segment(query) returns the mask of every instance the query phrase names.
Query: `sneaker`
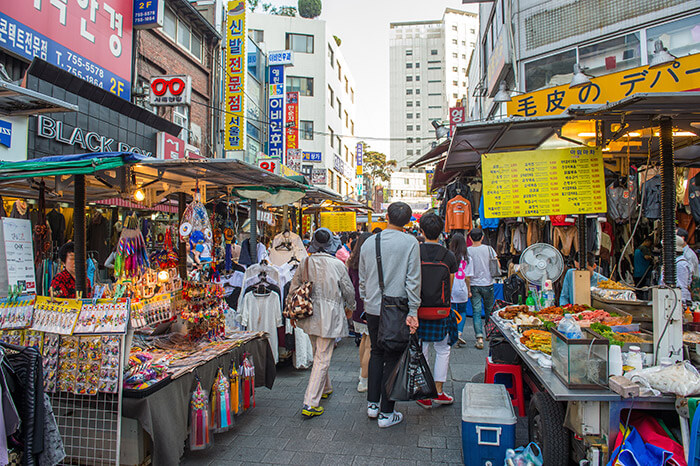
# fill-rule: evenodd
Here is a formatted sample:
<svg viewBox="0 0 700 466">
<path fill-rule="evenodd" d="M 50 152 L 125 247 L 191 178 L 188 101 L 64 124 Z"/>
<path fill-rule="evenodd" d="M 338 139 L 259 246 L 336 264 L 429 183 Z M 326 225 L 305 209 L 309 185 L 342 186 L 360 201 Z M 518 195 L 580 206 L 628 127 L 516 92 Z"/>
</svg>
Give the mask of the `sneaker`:
<svg viewBox="0 0 700 466">
<path fill-rule="evenodd" d="M 368 388 L 368 380 L 367 378 L 363 378 L 361 377 L 358 382 L 357 391 L 361 393 L 366 392 L 367 392 Z"/>
<path fill-rule="evenodd" d="M 309 418 L 322 415 L 324 412 L 324 408 L 319 406 L 320 407 L 312 407 L 305 405 L 304 406 L 302 410 L 302 415 L 305 417 Z"/>
<path fill-rule="evenodd" d="M 403 415 L 399 412 L 395 411 L 392 413 L 380 413 L 378 417 L 378 426 L 381 428 L 386 428 L 398 424 L 403 420 Z"/>
<path fill-rule="evenodd" d="M 331 391 L 322 394 L 322 399 L 327 399 L 332 395 L 333 391 L 334 390 L 329 390 Z"/>
<path fill-rule="evenodd" d="M 465 340 L 460 336 L 458 339 L 458 343 L 461 345 L 465 345 L 467 344 Z"/>
<path fill-rule="evenodd" d="M 441 405 L 449 405 L 453 403 L 454 402 L 454 398 L 448 395 L 443 392 L 443 393 L 438 394 L 440 395 L 436 398 L 432 399 L 432 402 Z"/>
<path fill-rule="evenodd" d="M 426 409 L 429 409 L 433 407 L 432 402 L 432 400 L 428 399 L 424 399 L 420 400 L 416 400 L 417 404 L 422 407 Z"/>
<path fill-rule="evenodd" d="M 475 342 L 475 347 L 478 349 L 483 349 L 484 347 L 484 342 L 483 337 L 478 337 L 476 343 Z"/>
<path fill-rule="evenodd" d="M 379 404 L 377 403 L 368 402 L 367 414 L 369 418 L 374 419 L 378 418 L 379 412 Z"/>
</svg>

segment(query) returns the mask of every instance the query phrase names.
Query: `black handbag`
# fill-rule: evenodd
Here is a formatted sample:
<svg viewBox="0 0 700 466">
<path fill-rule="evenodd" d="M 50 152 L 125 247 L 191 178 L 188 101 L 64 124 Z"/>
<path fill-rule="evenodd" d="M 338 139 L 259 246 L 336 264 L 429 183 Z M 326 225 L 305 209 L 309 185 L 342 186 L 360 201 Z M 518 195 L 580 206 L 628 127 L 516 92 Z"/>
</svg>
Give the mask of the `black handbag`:
<svg viewBox="0 0 700 466">
<path fill-rule="evenodd" d="M 376 235 L 376 256 L 379 284 L 382 296 L 378 333 L 378 343 L 385 351 L 392 352 L 402 352 L 408 344 L 410 336 L 410 330 L 406 323 L 406 318 L 409 312 L 408 303 L 408 298 L 386 296 L 384 292 L 385 288 L 381 254 L 381 232 Z"/>
</svg>

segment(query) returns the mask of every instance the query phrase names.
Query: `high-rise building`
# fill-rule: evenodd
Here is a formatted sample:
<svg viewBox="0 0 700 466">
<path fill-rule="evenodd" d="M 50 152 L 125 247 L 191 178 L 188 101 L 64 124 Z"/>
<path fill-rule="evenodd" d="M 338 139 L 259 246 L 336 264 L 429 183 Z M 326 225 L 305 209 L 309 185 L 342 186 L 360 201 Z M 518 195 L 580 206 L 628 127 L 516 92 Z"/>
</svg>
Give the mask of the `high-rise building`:
<svg viewBox="0 0 700 466">
<path fill-rule="evenodd" d="M 320 155 L 320 157 L 309 156 L 302 160 L 302 169 L 317 185 L 329 188 L 344 196 L 355 197 L 357 181 L 355 149 L 358 141 L 355 137 L 356 107 L 355 102 L 356 97 L 355 84 L 349 66 L 343 57 L 339 43 L 328 29 L 325 20 L 252 13 L 247 16 L 249 35 L 267 52 L 291 49 L 294 53 L 294 64 L 285 68 L 286 90 L 299 92 L 299 143 L 301 151 Z M 324 176 L 318 176 L 324 170 Z"/>
<path fill-rule="evenodd" d="M 477 42 L 479 23 L 477 14 L 447 7 L 441 20 L 401 22 L 390 23 L 390 134 L 392 139 L 389 157 L 397 162 L 400 167 L 407 166 L 428 150 L 435 139 L 436 132 L 430 121 L 437 120 L 441 122 L 447 120 L 449 108 L 468 94 L 467 63 Z"/>
</svg>

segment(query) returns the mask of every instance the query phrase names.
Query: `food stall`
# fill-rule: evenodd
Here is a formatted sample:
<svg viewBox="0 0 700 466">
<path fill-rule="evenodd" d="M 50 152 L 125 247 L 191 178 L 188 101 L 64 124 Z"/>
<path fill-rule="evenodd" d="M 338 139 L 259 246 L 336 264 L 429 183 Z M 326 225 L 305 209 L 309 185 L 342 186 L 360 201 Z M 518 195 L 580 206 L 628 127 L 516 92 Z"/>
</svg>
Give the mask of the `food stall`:
<svg viewBox="0 0 700 466">
<path fill-rule="evenodd" d="M 683 360 L 683 308 L 678 288 L 652 287 L 650 301 L 638 300 L 627 286 L 611 281 L 591 282 L 590 271 L 574 270 L 574 305 L 566 308 L 541 305 L 539 299 L 531 306 L 504 306 L 491 316 L 495 327 L 511 353 L 494 357 L 521 366 L 523 382 L 532 394 L 527 411 L 531 440 L 537 441 L 543 450 L 545 464 L 568 464 L 569 460 L 586 460 L 590 464 L 606 464 L 617 444 L 620 425 L 628 427 L 631 413 L 655 413 L 680 425 L 681 454 L 687 457 L 689 441 L 695 433 L 689 431 L 688 396 L 698 394 L 698 371 Z M 443 166 L 444 170 L 481 170 L 486 217 L 520 217 L 567 214 L 576 216 L 578 252 L 587 252 L 585 215 L 605 211 L 605 185 L 602 181 L 602 164 L 627 163 L 634 157 L 643 162 L 658 161 L 661 180 L 661 219 L 663 272 L 667 284 L 675 284 L 675 165 L 696 165 L 698 142 L 693 123 L 700 120 L 697 111 L 700 93 L 686 92 L 666 94 L 642 94 L 601 106 L 571 107 L 560 115 L 528 118 L 515 118 L 458 125 Z M 570 135 L 567 124 L 580 132 L 582 123 L 594 128 L 595 140 L 586 145 Z M 581 334 L 573 338 L 557 330 L 564 314 L 572 314 Z M 645 139 L 642 144 L 617 144 L 629 140 L 629 131 L 639 131 Z M 531 289 L 544 290 L 544 282 L 531 284 Z M 621 352 L 630 353 L 622 367 Z M 625 371 L 629 377 L 608 376 Z M 548 260 L 542 260 L 541 269 L 548 267 Z M 674 148 L 683 156 L 674 158 Z M 566 146 L 557 153 L 551 149 Z"/>
<path fill-rule="evenodd" d="M 40 213 L 46 199 L 60 199 L 74 189 L 73 215 L 76 264 L 76 299 L 32 295 L 27 288 L 36 281 L 33 264 L 52 251 L 44 228 L 28 229 L 22 238 L 27 243 L 26 254 L 11 259 L 22 262 L 23 277 L 15 273 L 5 278 L 7 297 L 2 298 L 3 315 L 0 338 L 7 343 L 38 348 L 43 356 L 45 390 L 50 396 L 69 462 L 141 463 L 149 452 L 153 464 L 177 464 L 189 433 L 197 432 L 190 444 L 191 449 L 207 447 L 211 426 L 223 431 L 235 423 L 235 417 L 255 405 L 254 386 L 271 388 L 275 377 L 275 362 L 266 332 L 241 329 L 239 324 L 228 325 L 224 290 L 228 285 L 215 278 L 229 274 L 230 260 L 221 260 L 221 268 L 214 263 L 230 250 L 227 215 L 210 215 L 204 204 L 219 201 L 229 207 L 242 201 L 231 190 L 263 188 L 269 193 L 293 192 L 303 197 L 305 186 L 240 162 L 228 160 L 167 161 L 144 158 L 130 153 L 96 153 L 0 164 L 0 193 L 25 198 L 37 197 Z M 85 214 L 87 204 L 115 198 L 129 199 L 140 190 L 139 206 L 128 205 L 126 211 L 165 205 L 178 207 L 179 218 L 171 218 L 158 249 L 149 248 L 137 216 L 127 215 L 115 239 L 114 283 L 91 283 L 94 295 L 87 297 Z M 204 423 L 199 431 L 191 431 L 190 415 L 213 416 L 215 407 L 225 425 Z M 221 394 L 237 403 L 227 404 L 226 415 L 202 393 Z M 186 241 L 190 245 L 196 267 L 187 268 Z M 146 450 L 143 431 L 148 434 L 153 446 Z M 252 219 L 258 202 L 249 202 Z"/>
</svg>

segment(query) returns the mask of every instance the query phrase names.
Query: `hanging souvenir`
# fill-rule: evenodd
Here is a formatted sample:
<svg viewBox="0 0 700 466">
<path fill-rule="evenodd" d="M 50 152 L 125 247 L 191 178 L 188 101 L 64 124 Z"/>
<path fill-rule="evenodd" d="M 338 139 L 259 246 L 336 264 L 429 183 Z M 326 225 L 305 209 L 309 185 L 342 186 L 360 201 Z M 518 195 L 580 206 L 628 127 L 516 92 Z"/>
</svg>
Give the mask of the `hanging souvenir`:
<svg viewBox="0 0 700 466">
<path fill-rule="evenodd" d="M 190 450 L 201 450 L 207 448 L 210 443 L 209 420 L 209 408 L 208 397 L 206 391 L 202 389 L 201 382 L 197 379 L 197 384 L 191 398 L 190 415 Z"/>
<path fill-rule="evenodd" d="M 133 277 L 141 273 L 150 266 L 150 262 L 145 241 L 140 230 L 124 228 L 121 233 L 116 252 L 114 266 L 115 264 L 115 275 Z"/>
<path fill-rule="evenodd" d="M 238 414 L 240 410 L 240 376 L 236 368 L 235 362 L 233 362 L 230 373 L 230 402 L 231 412 L 234 414 Z"/>
<path fill-rule="evenodd" d="M 241 366 L 241 373 L 243 389 L 243 407 L 245 411 L 252 407 L 255 407 L 255 369 L 252 360 L 252 355 L 245 353 L 243 362 Z"/>
<path fill-rule="evenodd" d="M 187 206 L 183 215 L 179 231 L 183 241 L 189 241 L 190 246 L 190 250 L 194 257 L 196 263 L 203 265 L 211 263 L 213 259 L 212 252 L 213 242 L 212 244 L 213 234 L 212 226 L 205 207 L 200 201 L 200 195 L 198 189 L 195 194 L 193 202 Z"/>
<path fill-rule="evenodd" d="M 228 378 L 224 375 L 223 371 L 220 367 L 212 387 L 211 416 L 211 426 L 214 432 L 219 433 L 227 430 L 233 425 L 233 421 L 231 411 L 231 407 L 230 386 Z"/>
</svg>

